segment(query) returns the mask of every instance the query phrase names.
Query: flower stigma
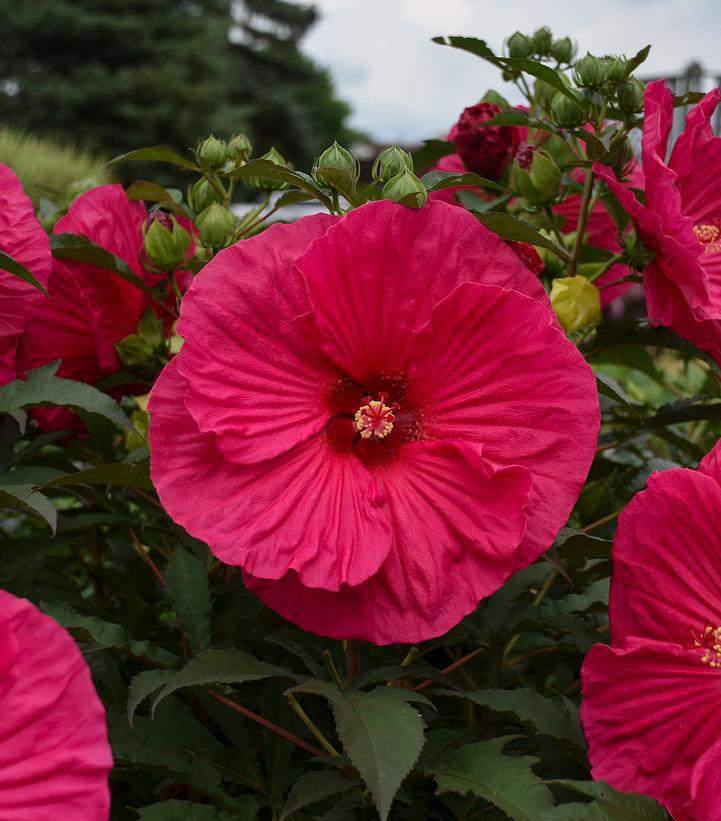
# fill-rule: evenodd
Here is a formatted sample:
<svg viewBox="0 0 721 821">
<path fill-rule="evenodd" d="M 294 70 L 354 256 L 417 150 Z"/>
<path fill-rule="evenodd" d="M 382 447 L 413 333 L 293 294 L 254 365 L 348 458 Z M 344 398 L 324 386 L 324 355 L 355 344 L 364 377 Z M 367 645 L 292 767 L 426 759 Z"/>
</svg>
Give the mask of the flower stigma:
<svg viewBox="0 0 721 821">
<path fill-rule="evenodd" d="M 394 412 L 398 410 L 400 406 L 396 403 L 389 405 L 385 404 L 388 398 L 386 393 L 380 392 L 377 400 L 373 400 L 369 395 L 362 400 L 364 404 L 356 411 L 354 418 L 356 428 L 363 439 L 375 438 L 381 440 L 391 433 L 395 419 Z"/>
</svg>

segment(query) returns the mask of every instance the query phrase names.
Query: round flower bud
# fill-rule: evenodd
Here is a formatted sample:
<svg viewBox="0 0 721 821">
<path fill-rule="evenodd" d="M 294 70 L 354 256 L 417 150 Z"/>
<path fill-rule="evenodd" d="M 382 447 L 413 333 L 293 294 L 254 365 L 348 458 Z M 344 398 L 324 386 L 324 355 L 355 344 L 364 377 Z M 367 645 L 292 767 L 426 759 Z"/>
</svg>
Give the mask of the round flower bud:
<svg viewBox="0 0 721 821">
<path fill-rule="evenodd" d="M 227 244 L 234 225 L 234 219 L 231 213 L 218 203 L 213 203 L 199 214 L 196 220 L 196 224 L 202 241 L 205 246 L 215 249 L 222 248 Z"/>
<path fill-rule="evenodd" d="M 142 376 L 144 380 L 151 381 L 166 364 L 168 351 L 164 327 L 162 322 L 151 309 L 147 309 L 139 320 L 136 333 L 128 336 L 115 344 L 116 351 L 121 362 L 130 369 Z"/>
<path fill-rule="evenodd" d="M 606 71 L 602 60 L 588 53 L 587 55 L 577 61 L 574 67 L 573 72 L 574 80 L 578 86 L 590 89 L 596 89 L 601 87 L 606 79 Z"/>
<path fill-rule="evenodd" d="M 532 43 L 535 53 L 541 56 L 548 54 L 552 44 L 552 32 L 545 26 L 536 30 L 532 36 Z"/>
<path fill-rule="evenodd" d="M 546 111 L 550 110 L 554 97 L 559 93 L 556 88 L 543 80 L 537 78 L 534 85 L 534 96 L 539 105 Z"/>
<path fill-rule="evenodd" d="M 184 263 L 190 244 L 190 237 L 187 231 L 178 223 L 174 217 L 170 217 L 162 212 L 157 212 L 150 219 L 144 230 L 144 254 L 152 269 L 156 271 L 175 271 Z"/>
<path fill-rule="evenodd" d="M 592 328 L 598 325 L 601 319 L 601 311 L 600 290 L 581 275 L 553 279 L 550 295 L 551 304 L 561 325 L 568 334 L 585 328 Z"/>
<path fill-rule="evenodd" d="M 204 210 L 214 202 L 219 202 L 221 198 L 219 194 L 215 189 L 208 179 L 202 178 L 188 188 L 187 195 L 187 199 L 189 204 L 194 211 L 198 213 Z"/>
<path fill-rule="evenodd" d="M 565 128 L 573 128 L 582 124 L 586 118 L 586 114 L 583 108 L 562 93 L 558 92 L 554 97 L 551 104 L 551 116 L 554 123 L 560 127 Z"/>
<path fill-rule="evenodd" d="M 515 194 L 526 200 L 529 205 L 539 207 L 549 205 L 557 198 L 560 184 L 561 174 L 559 167 L 550 155 L 543 148 L 523 143 L 518 151 L 513 165 L 512 182 L 512 189 Z"/>
<path fill-rule="evenodd" d="M 219 139 L 212 135 L 200 142 L 196 150 L 196 157 L 202 168 L 209 170 L 217 170 L 221 168 L 226 164 L 228 157 L 228 147 L 225 141 Z"/>
<path fill-rule="evenodd" d="M 288 187 L 288 183 L 280 180 L 257 177 L 247 177 L 246 182 L 254 188 L 265 191 L 276 190 L 282 190 Z M 270 161 L 276 165 L 288 168 L 288 164 L 281 154 L 273 147 L 258 159 Z"/>
<path fill-rule="evenodd" d="M 633 75 L 621 83 L 616 90 L 617 101 L 619 109 L 626 114 L 631 114 L 639 112 L 643 110 L 644 102 L 644 84 Z"/>
<path fill-rule="evenodd" d="M 560 64 L 569 64 L 573 58 L 575 51 L 575 47 L 573 42 L 569 37 L 565 37 L 558 40 L 553 41 L 550 48 L 550 56 Z"/>
<path fill-rule="evenodd" d="M 610 55 L 602 58 L 602 62 L 604 70 L 604 79 L 610 83 L 617 83 L 622 80 L 626 71 L 626 62 L 625 58 L 617 56 Z"/>
<path fill-rule="evenodd" d="M 398 202 L 409 207 L 421 208 L 426 203 L 428 196 L 427 191 L 423 183 L 410 169 L 405 169 L 385 183 L 382 192 L 383 198 Z"/>
<path fill-rule="evenodd" d="M 320 184 L 333 184 L 333 175 L 324 173 L 328 172 L 340 171 L 349 174 L 355 182 L 360 174 L 360 167 L 358 159 L 349 151 L 342 146 L 336 141 L 316 158 L 313 166 L 312 175 Z"/>
<path fill-rule="evenodd" d="M 244 134 L 238 134 L 232 136 L 228 142 L 227 147 L 227 154 L 229 160 L 242 164 L 246 162 L 250 157 L 252 150 L 252 144 L 249 138 Z"/>
<path fill-rule="evenodd" d="M 530 38 L 518 31 L 517 31 L 507 40 L 507 45 L 509 56 L 513 58 L 524 58 L 528 57 L 533 53 L 534 45 Z"/>
<path fill-rule="evenodd" d="M 454 129 L 453 139 L 464 164 L 467 169 L 491 180 L 498 180 L 514 155 L 520 140 L 520 131 L 518 127 L 510 126 L 484 126 L 483 124 L 501 112 L 499 105 L 483 102 L 465 109 Z"/>
<path fill-rule="evenodd" d="M 397 145 L 393 145 L 380 152 L 373 164 L 372 171 L 373 179 L 378 180 L 385 183 L 405 170 L 413 171 L 413 161 L 411 155 Z"/>
</svg>

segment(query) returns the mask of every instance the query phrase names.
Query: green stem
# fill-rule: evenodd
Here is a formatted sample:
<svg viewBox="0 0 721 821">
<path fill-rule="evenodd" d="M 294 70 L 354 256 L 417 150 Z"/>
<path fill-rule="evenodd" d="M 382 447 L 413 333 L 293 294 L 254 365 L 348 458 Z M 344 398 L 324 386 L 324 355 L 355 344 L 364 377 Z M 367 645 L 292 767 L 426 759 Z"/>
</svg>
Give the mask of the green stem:
<svg viewBox="0 0 721 821">
<path fill-rule="evenodd" d="M 334 662 L 330 651 L 326 649 L 321 654 L 328 673 L 340 691 L 343 692 L 345 688 Z"/>
<path fill-rule="evenodd" d="M 578 265 L 590 209 L 594 178 L 593 171 L 589 168 L 586 175 L 582 196 L 576 235 L 570 263 L 569 264 L 569 276 L 575 276 Z"/>
<path fill-rule="evenodd" d="M 588 282 L 594 282 L 624 258 L 624 253 L 621 252 L 614 255 L 607 260 L 598 271 L 589 277 L 588 278 Z"/>
<path fill-rule="evenodd" d="M 554 214 L 550 206 L 546 206 L 544 210 L 548 220 L 550 229 L 559 245 L 564 246 L 563 236 L 557 226 Z"/>
<path fill-rule="evenodd" d="M 286 693 L 286 697 L 289 704 L 294 711 L 327 753 L 332 756 L 338 757 L 341 755 L 325 737 L 303 709 L 300 704 L 292 693 Z"/>
</svg>

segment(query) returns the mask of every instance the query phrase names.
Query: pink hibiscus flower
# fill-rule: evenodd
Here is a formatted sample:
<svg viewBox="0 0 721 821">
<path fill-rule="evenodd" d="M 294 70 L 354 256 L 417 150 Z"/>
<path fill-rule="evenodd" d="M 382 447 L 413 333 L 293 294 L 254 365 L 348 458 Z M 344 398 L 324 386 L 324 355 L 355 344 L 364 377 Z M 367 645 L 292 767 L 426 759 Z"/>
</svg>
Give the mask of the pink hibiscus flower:
<svg viewBox="0 0 721 821">
<path fill-rule="evenodd" d="M 16 175 L 7 167 L 0 163 L 0 250 L 28 269 L 42 285 L 47 285 L 50 276 L 51 255 L 48 237 L 35 216 L 32 203 L 25 193 Z M 38 289 L 5 270 L 0 269 L 0 386 L 16 378 L 15 361 L 18 341 L 40 306 L 44 298 Z"/>
<path fill-rule="evenodd" d="M 613 550 L 614 567 L 609 608 L 612 646 L 598 645 L 591 649 L 583 665 L 583 701 L 581 715 L 588 742 L 594 777 L 622 790 L 647 793 L 664 804 L 678 821 L 715 821 L 721 812 L 718 784 L 721 749 L 717 743 L 721 727 L 716 707 L 721 685 L 721 541 L 717 520 L 721 507 L 721 441 L 696 470 L 674 469 L 651 475 L 647 489 L 636 495 L 621 515 Z"/>
<path fill-rule="evenodd" d="M 56 821 L 61 818 L 89 821 L 107 821 L 109 814 L 108 774 L 113 763 L 107 736 L 104 709 L 95 691 L 88 668 L 71 636 L 53 620 L 44 615 L 29 602 L 0 590 L 0 749 L 0 818 L 15 821 Z"/>
<path fill-rule="evenodd" d="M 305 628 L 329 636 L 384 643 L 417 641 L 446 632 L 511 574 L 546 550 L 571 510 L 593 457 L 600 422 L 594 377 L 579 353 L 557 327 L 541 285 L 497 237 L 463 210 L 435 202 L 418 211 L 380 200 L 338 217 L 320 215 L 273 227 L 220 253 L 196 278 L 182 305 L 179 332 L 186 340 L 180 354 L 165 368 L 150 397 L 152 477 L 168 513 L 228 564 L 243 566 L 249 587 L 281 614 Z"/>
<path fill-rule="evenodd" d="M 685 129 L 674 145 L 670 158 L 666 163 L 667 143 L 673 120 L 673 100 L 671 91 L 659 79 L 646 87 L 642 155 L 645 178 L 645 206 L 603 166 L 597 165 L 593 168 L 609 185 L 637 226 L 639 236 L 647 247 L 657 252 L 655 258 L 644 270 L 644 288 L 649 318 L 674 330 L 721 362 L 721 188 L 721 138 L 714 136 L 710 120 L 721 96 L 718 88 L 708 93 L 688 115 Z"/>
</svg>

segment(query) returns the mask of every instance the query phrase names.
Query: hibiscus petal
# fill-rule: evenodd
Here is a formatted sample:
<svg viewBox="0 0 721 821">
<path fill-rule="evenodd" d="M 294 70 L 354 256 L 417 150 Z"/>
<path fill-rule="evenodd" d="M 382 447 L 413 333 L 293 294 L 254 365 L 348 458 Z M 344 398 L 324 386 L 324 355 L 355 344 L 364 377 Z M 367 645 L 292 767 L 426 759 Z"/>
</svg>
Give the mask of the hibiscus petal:
<svg viewBox="0 0 721 821">
<path fill-rule="evenodd" d="M 186 404 L 201 431 L 213 431 L 225 455 L 239 463 L 251 463 L 281 454 L 320 431 L 329 416 L 329 395 L 340 377 L 336 369 L 323 357 L 305 333 L 301 316 L 310 310 L 303 281 L 294 269 L 294 262 L 314 238 L 323 234 L 336 218 L 320 214 L 289 225 L 277 225 L 218 254 L 196 278 L 182 304 L 178 332 L 187 339 L 179 356 L 179 369 L 189 380 Z"/>
<path fill-rule="evenodd" d="M 113 764 L 107 737 L 104 709 L 94 689 L 88 669 L 75 643 L 67 632 L 25 600 L 0 591 L 0 614 L 5 630 L 0 630 L 0 658 L 6 656 L 12 662 L 3 664 L 0 670 L 0 816 L 15 821 L 55 821 L 60 818 L 106 821 L 109 810 L 108 774 Z"/>
<path fill-rule="evenodd" d="M 23 190 L 20 181 L 10 169 L 0 162 L 0 250 L 10 256 L 30 271 L 42 284 L 47 285 L 52 261 L 48 237 L 35 216 L 32 203 Z M 12 380 L 16 377 L 15 357 L 18 340 L 42 303 L 43 295 L 38 289 L 7 271 L 0 270 L 0 386 Z"/>
<path fill-rule="evenodd" d="M 646 489 L 635 496 L 621 515 L 613 549 L 614 570 L 610 602 L 610 618 L 614 644 L 623 643 L 630 635 L 686 644 L 709 623 L 721 627 L 721 540 L 718 529 L 718 515 L 721 508 L 721 486 L 713 479 L 696 471 L 684 469 L 673 469 L 651 475 Z"/>
<path fill-rule="evenodd" d="M 417 407 L 426 437 L 468 440 L 483 444 L 485 457 L 500 465 L 522 465 L 530 471 L 534 482 L 528 507 L 529 527 L 518 553 L 519 566 L 530 562 L 549 546 L 570 514 L 595 454 L 600 418 L 594 375 L 577 349 L 554 324 L 546 306 L 517 292 L 475 283 L 462 283 L 434 309 L 432 321 L 413 338 L 414 362 L 408 374 L 408 403 Z"/>
<path fill-rule="evenodd" d="M 694 821 L 717 821 L 721 812 L 721 740 L 719 740 L 699 758 L 692 772 L 691 783 L 691 790 L 693 814 Z"/>
<path fill-rule="evenodd" d="M 712 477 L 721 485 L 721 438 L 712 449 L 701 461 L 699 465 L 699 472 Z"/>
<path fill-rule="evenodd" d="M 479 447 L 460 442 L 417 442 L 400 447 L 396 463 L 380 478 L 388 498 L 388 514 L 396 538 L 387 559 L 377 574 L 358 587 L 345 586 L 337 593 L 309 589 L 300 582 L 297 574 L 290 573 L 273 583 L 246 574 L 246 583 L 260 598 L 285 617 L 309 631 L 333 637 L 362 639 L 378 644 L 422 641 L 446 632 L 477 606 L 479 600 L 496 590 L 512 573 L 516 548 L 527 524 L 524 509 L 532 478 L 523 467 L 497 469 L 483 457 Z"/>
<path fill-rule="evenodd" d="M 324 349 L 340 369 L 362 384 L 380 373 L 405 370 L 411 359 L 412 334 L 430 318 L 433 305 L 449 293 L 457 283 L 465 281 L 481 282 L 515 289 L 548 304 L 542 286 L 507 246 L 466 211 L 441 202 L 433 202 L 421 209 L 410 209 L 396 203 L 381 201 L 368 204 L 350 212 L 318 239 L 298 261 L 298 268 L 304 274 L 315 311 L 315 321 Z"/>
<path fill-rule="evenodd" d="M 716 740 L 721 732 L 721 719 L 717 707 L 721 682 L 719 671 L 701 662 L 697 656 L 675 644 L 648 641 L 632 643 L 627 649 L 616 649 L 603 645 L 595 645 L 586 657 L 582 670 L 583 690 L 581 718 L 588 741 L 593 778 L 607 782 L 617 789 L 649 794 L 665 805 L 677 819 L 692 819 L 689 812 L 691 771 L 697 760 Z"/>
<path fill-rule="evenodd" d="M 189 385 L 179 369 L 177 357 L 167 365 L 152 391 L 149 408 L 150 414 L 151 474 L 163 504 L 170 516 L 196 537 L 207 542 L 214 554 L 229 565 L 241 565 L 263 578 L 276 578 L 293 569 L 308 586 L 337 590 L 342 583 L 358 584 L 377 571 L 390 549 L 391 532 L 383 506 L 385 501 L 372 476 L 352 452 L 338 453 L 324 434 L 315 436 L 283 454 L 262 463 L 242 465 L 230 461 L 219 451 L 213 434 L 202 433 L 182 401 Z M 190 490 L 200 482 L 202 494 Z"/>
</svg>

